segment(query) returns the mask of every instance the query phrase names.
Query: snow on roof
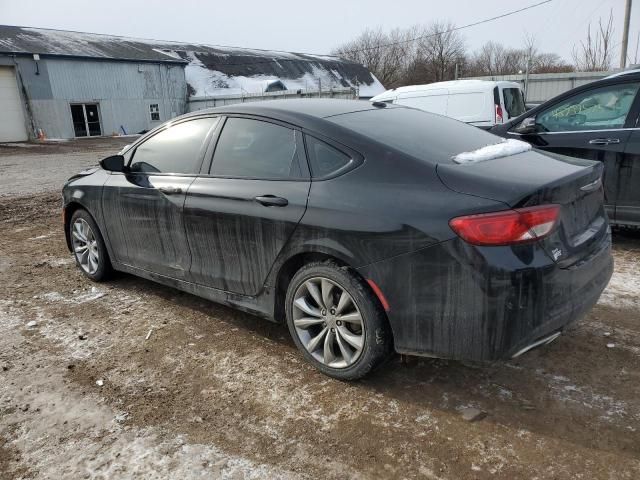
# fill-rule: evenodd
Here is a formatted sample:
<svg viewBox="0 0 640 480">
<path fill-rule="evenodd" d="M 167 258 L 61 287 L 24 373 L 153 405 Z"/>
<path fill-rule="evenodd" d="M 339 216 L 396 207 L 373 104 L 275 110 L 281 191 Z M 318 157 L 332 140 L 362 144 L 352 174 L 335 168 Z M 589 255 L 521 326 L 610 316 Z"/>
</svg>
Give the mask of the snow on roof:
<svg viewBox="0 0 640 480">
<path fill-rule="evenodd" d="M 360 96 L 371 97 L 384 91 L 382 84 L 363 66 L 334 56 L 197 44 L 182 42 L 143 39 L 118 36 L 25 27 L 0 25 L 0 54 L 31 54 L 136 61 L 184 63 L 187 83 L 191 86 L 190 93 L 196 97 L 249 93 L 261 93 L 271 83 L 279 79 L 288 90 L 317 89 L 320 81 L 321 89 L 359 87 Z"/>
</svg>

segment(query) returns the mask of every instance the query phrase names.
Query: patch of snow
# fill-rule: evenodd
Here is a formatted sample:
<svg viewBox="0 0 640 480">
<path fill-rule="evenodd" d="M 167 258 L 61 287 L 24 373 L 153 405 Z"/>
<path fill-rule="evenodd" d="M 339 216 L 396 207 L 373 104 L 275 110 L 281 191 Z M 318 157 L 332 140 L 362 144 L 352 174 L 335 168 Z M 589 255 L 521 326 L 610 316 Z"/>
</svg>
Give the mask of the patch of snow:
<svg viewBox="0 0 640 480">
<path fill-rule="evenodd" d="M 601 296 L 598 303 L 604 305 L 618 308 L 622 307 L 635 309 L 640 308 L 640 275 L 637 274 L 640 270 L 640 258 L 635 251 L 613 251 L 615 267 L 614 272 L 608 286 Z"/>
<path fill-rule="evenodd" d="M 33 328 L 37 326 L 37 323 L 34 319 L 33 321 L 28 322 L 26 326 L 29 328 Z"/>
<path fill-rule="evenodd" d="M 485 146 L 473 151 L 459 153 L 452 158 L 453 161 L 459 164 L 465 164 L 481 162 L 503 157 L 514 155 L 528 151 L 532 149 L 532 146 L 528 143 L 514 139 L 504 139 L 499 143 Z"/>
<path fill-rule="evenodd" d="M 346 81 L 353 88 L 358 87 L 360 96 L 370 97 L 385 89 L 377 78 L 373 77 L 374 81 L 370 84 L 360 82 L 358 85 L 342 76 L 337 70 L 320 68 L 316 65 L 311 64 L 312 72 L 307 72 L 297 78 L 283 78 L 276 75 L 266 75 L 262 74 L 247 76 L 239 75 L 229 76 L 219 71 L 207 68 L 197 56 L 197 52 L 189 51 L 185 53 L 189 62 L 185 69 L 186 81 L 194 90 L 193 98 L 203 98 L 227 95 L 258 94 L 264 93 L 268 86 L 275 81 L 281 81 L 290 92 L 296 92 L 297 90 L 318 91 L 320 86 L 324 92 L 333 89 L 345 89 L 341 81 Z"/>
<path fill-rule="evenodd" d="M 539 371 L 535 372 L 548 379 L 549 390 L 552 396 L 558 400 L 567 403 L 572 403 L 591 410 L 603 412 L 598 416 L 603 420 L 609 422 L 627 422 L 630 420 L 636 421 L 640 420 L 640 415 L 628 411 L 628 404 L 624 401 L 616 399 L 608 395 L 595 392 L 591 387 L 574 385 L 569 378 L 563 376 L 544 374 Z"/>
</svg>

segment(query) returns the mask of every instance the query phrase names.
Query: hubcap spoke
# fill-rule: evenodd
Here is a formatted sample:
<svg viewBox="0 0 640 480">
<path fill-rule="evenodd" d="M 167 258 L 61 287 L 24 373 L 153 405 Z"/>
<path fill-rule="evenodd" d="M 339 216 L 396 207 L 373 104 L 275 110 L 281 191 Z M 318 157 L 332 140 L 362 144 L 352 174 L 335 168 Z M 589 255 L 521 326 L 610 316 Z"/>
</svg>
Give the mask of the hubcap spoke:
<svg viewBox="0 0 640 480">
<path fill-rule="evenodd" d="M 342 290 L 336 309 L 336 315 L 337 315 L 341 314 L 345 307 L 351 303 L 351 298 L 347 292 L 343 291 Z"/>
<path fill-rule="evenodd" d="M 323 301 L 323 299 L 319 290 L 317 284 L 310 280 L 305 282 L 305 286 L 311 296 L 319 307 L 326 309 L 327 305 Z"/>
<path fill-rule="evenodd" d="M 356 311 L 356 312 L 351 313 L 344 315 L 342 315 L 338 317 L 341 321 L 361 325 L 362 323 L 362 318 L 360 313 Z"/>
<path fill-rule="evenodd" d="M 325 322 L 322 318 L 317 318 L 305 317 L 298 319 L 294 320 L 294 324 L 296 327 L 305 329 L 311 326 L 318 325 L 319 325 Z"/>
<path fill-rule="evenodd" d="M 305 297 L 301 297 L 295 300 L 294 305 L 296 307 L 308 315 L 316 317 L 322 317 L 321 312 L 317 309 L 309 305 Z"/>
<path fill-rule="evenodd" d="M 333 345 L 335 338 L 335 333 L 330 331 L 329 331 L 325 337 L 324 346 L 324 350 L 323 354 L 324 358 L 324 363 L 328 365 L 336 360 L 336 356 L 333 351 Z"/>
<path fill-rule="evenodd" d="M 306 347 L 309 352 L 314 352 L 320 344 L 324 338 L 328 331 L 328 327 L 324 327 L 319 333 L 308 342 Z"/>
<path fill-rule="evenodd" d="M 325 279 L 322 279 L 321 282 L 322 297 L 325 308 L 330 308 L 334 306 L 331 296 L 331 292 L 334 286 L 332 283 Z"/>
<path fill-rule="evenodd" d="M 349 350 L 349 348 L 345 343 L 342 338 L 339 332 L 336 336 L 337 343 L 341 353 L 347 364 L 351 364 L 353 360 L 353 355 Z"/>
<path fill-rule="evenodd" d="M 359 336 L 352 333 L 343 326 L 338 326 L 336 332 L 337 330 L 337 334 L 359 352 L 362 348 L 363 344 L 363 340 L 362 336 Z"/>
</svg>

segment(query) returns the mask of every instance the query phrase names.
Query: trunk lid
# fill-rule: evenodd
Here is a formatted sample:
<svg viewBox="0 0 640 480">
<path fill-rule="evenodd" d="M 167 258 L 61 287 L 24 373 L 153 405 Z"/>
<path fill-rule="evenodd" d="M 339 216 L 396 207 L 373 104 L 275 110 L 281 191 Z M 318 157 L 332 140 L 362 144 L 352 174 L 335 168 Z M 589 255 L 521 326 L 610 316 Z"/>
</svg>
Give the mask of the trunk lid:
<svg viewBox="0 0 640 480">
<path fill-rule="evenodd" d="M 547 152 L 529 151 L 481 162 L 458 165 L 438 164 L 437 169 L 438 176 L 447 187 L 457 192 L 500 201 L 512 208 L 520 208 L 548 204 L 557 204 L 561 206 L 561 214 L 555 229 L 550 235 L 539 241 L 551 259 L 564 269 L 585 260 L 599 249 L 602 241 L 610 233 L 604 206 L 604 198 L 601 178 L 603 170 L 603 163 L 573 158 Z"/>
</svg>

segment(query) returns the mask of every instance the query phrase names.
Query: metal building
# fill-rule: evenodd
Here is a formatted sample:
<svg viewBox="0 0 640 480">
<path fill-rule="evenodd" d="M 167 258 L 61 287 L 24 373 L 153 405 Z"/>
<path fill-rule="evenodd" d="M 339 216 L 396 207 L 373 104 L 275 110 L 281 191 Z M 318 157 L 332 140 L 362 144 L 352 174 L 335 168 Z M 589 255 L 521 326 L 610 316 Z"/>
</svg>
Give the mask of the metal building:
<svg viewBox="0 0 640 480">
<path fill-rule="evenodd" d="M 314 93 L 325 96 L 370 97 L 384 91 L 384 87 L 365 67 L 336 57 L 240 48 L 221 47 L 36 28 L 0 25 L 0 142 L 19 141 L 36 138 L 68 138 L 89 136 L 130 134 L 147 130 L 177 115 L 206 106 L 256 100 L 261 98 L 282 98 L 293 95 L 308 96 Z"/>
<path fill-rule="evenodd" d="M 186 62 L 150 48 L 141 49 L 128 42 L 122 42 L 116 37 L 103 36 L 98 43 L 81 35 L 74 43 L 60 32 L 7 26 L 0 26 L 0 141 L 19 141 L 44 135 L 48 138 L 62 138 L 133 133 L 148 129 L 169 118 L 185 111 L 186 89 L 184 69 Z"/>
</svg>

